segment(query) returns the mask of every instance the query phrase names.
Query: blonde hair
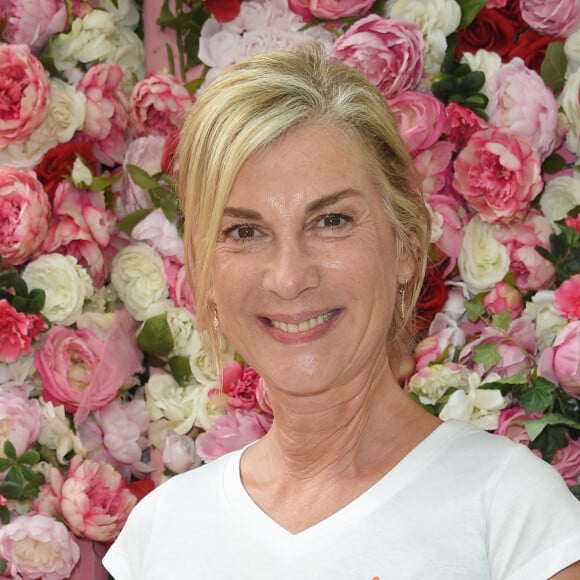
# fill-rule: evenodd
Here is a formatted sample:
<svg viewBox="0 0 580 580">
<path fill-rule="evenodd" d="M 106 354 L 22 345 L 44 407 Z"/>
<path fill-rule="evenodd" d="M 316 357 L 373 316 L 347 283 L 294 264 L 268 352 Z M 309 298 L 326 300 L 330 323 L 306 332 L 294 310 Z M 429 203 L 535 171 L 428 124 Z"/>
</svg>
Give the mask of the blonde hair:
<svg viewBox="0 0 580 580">
<path fill-rule="evenodd" d="M 364 76 L 345 64 L 329 59 L 322 47 L 315 43 L 307 43 L 294 48 L 262 54 L 236 63 L 224 72 L 205 89 L 192 108 L 181 130 L 178 151 L 178 184 L 181 206 L 185 216 L 184 233 L 185 260 L 195 296 L 199 328 L 206 336 L 219 372 L 220 365 L 221 335 L 212 323 L 216 312 L 209 293 L 212 287 L 211 270 L 213 255 L 225 206 L 236 175 L 245 161 L 256 152 L 267 147 L 296 127 L 307 122 L 325 123 L 342 129 L 359 140 L 367 155 L 370 169 L 383 195 L 386 211 L 391 220 L 399 254 L 406 254 L 415 260 L 415 273 L 405 286 L 403 315 L 400 302 L 396 306 L 387 338 L 392 350 L 391 363 L 396 370 L 404 346 L 412 333 L 412 315 L 421 287 L 425 269 L 430 235 L 430 217 L 417 184 L 412 162 L 397 128 L 396 120 L 381 94 Z"/>
</svg>

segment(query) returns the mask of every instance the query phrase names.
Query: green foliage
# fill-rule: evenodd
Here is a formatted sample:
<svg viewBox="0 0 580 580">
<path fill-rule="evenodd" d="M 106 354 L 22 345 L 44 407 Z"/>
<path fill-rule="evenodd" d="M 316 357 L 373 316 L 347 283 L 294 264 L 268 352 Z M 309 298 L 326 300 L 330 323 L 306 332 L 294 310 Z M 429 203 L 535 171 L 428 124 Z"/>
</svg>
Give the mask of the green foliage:
<svg viewBox="0 0 580 580">
<path fill-rule="evenodd" d="M 498 352 L 497 345 L 494 343 L 487 343 L 479 345 L 473 347 L 473 354 L 471 358 L 475 363 L 482 364 L 486 372 L 497 363 L 501 361 L 501 357 Z"/>
<path fill-rule="evenodd" d="M 4 481 L 0 482 L 0 494 L 7 499 L 12 500 L 22 501 L 34 499 L 38 496 L 40 486 L 45 482 L 45 476 L 40 472 L 36 471 L 31 467 L 39 463 L 40 459 L 40 455 L 36 450 L 30 449 L 26 451 L 18 458 L 16 450 L 11 441 L 7 439 L 4 443 L 3 450 L 6 457 L 0 457 L 0 471 L 5 472 Z M 10 517 L 9 512 L 2 506 L 0 509 L 0 521 L 6 524 Z"/>
<path fill-rule="evenodd" d="M 535 248 L 539 254 L 553 265 L 556 273 L 556 277 L 559 282 L 563 282 L 576 274 L 580 273 L 580 232 L 561 223 L 559 225 L 560 231 L 550 235 L 549 241 L 550 249 L 539 246 Z M 571 211 L 570 215 L 573 215 Z"/>
<path fill-rule="evenodd" d="M 459 29 L 463 29 L 470 25 L 477 15 L 487 2 L 487 0 L 457 0 L 461 8 L 461 19 Z"/>
<path fill-rule="evenodd" d="M 512 315 L 508 310 L 503 312 L 492 316 L 492 327 L 493 327 L 499 330 L 506 331 L 508 330 L 512 322 Z"/>
<path fill-rule="evenodd" d="M 567 64 L 567 60 L 564 50 L 564 44 L 559 41 L 555 41 L 548 44 L 541 66 L 541 76 L 545 84 L 554 91 L 558 91 L 562 89 L 565 83 L 565 76 Z"/>
<path fill-rule="evenodd" d="M 45 291 L 38 289 L 33 289 L 29 291 L 26 283 L 20 276 L 17 269 L 11 268 L 1 271 L 2 261 L 0 256 L 0 299 L 5 299 L 16 311 L 24 313 L 40 313 L 45 303 Z"/>
<path fill-rule="evenodd" d="M 137 341 L 139 348 L 145 352 L 156 357 L 164 357 L 168 355 L 173 348 L 174 344 L 173 336 L 169 325 L 167 321 L 167 313 L 163 313 L 147 320 L 143 325 L 137 336 Z"/>
<path fill-rule="evenodd" d="M 530 387 L 521 388 L 516 391 L 516 396 L 518 401 L 526 413 L 537 412 L 543 413 L 553 406 L 554 400 L 554 391 L 555 385 L 543 377 L 537 377 Z"/>
<path fill-rule="evenodd" d="M 176 356 L 169 359 L 169 365 L 171 373 L 180 386 L 185 386 L 191 384 L 193 376 L 190 364 L 188 357 Z"/>
<path fill-rule="evenodd" d="M 466 310 L 466 315 L 469 321 L 474 322 L 483 316 L 486 312 L 485 308 L 483 304 L 483 300 L 485 296 L 485 293 L 480 293 L 475 296 L 470 300 L 464 302 Z"/>
</svg>

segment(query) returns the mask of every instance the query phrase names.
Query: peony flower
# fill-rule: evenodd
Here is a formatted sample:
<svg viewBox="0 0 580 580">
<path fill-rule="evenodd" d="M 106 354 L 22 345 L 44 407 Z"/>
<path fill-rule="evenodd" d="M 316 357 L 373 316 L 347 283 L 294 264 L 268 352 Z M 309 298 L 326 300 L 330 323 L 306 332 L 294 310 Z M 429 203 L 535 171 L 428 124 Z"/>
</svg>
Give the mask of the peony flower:
<svg viewBox="0 0 580 580">
<path fill-rule="evenodd" d="M 360 16 L 369 12 L 374 2 L 374 0 L 289 0 L 289 5 L 291 9 L 302 16 L 307 21 L 312 20 L 312 17 L 324 20 L 336 20 L 342 18 L 354 16 Z"/>
<path fill-rule="evenodd" d="M 184 265 L 173 257 L 165 256 L 163 260 L 169 288 L 169 295 L 177 307 L 186 307 L 194 316 L 196 311 L 193 295 L 187 279 L 186 271 Z"/>
<path fill-rule="evenodd" d="M 332 56 L 359 70 L 366 75 L 388 100 L 403 91 L 415 88 L 421 79 L 423 72 L 424 57 L 423 53 L 424 43 L 420 28 L 415 24 L 402 20 L 381 18 L 374 13 L 355 22 L 335 43 L 331 52 Z"/>
<path fill-rule="evenodd" d="M 111 465 L 75 456 L 71 461 L 67 474 L 57 494 L 60 501 L 60 509 L 63 518 L 68 527 L 77 535 L 99 542 L 110 542 L 114 540 L 123 526 L 130 512 L 136 503 L 136 498 L 127 488 L 121 476 Z"/>
<path fill-rule="evenodd" d="M 37 441 L 41 426 L 41 415 L 39 403 L 36 399 L 29 399 L 22 389 L 16 388 L 12 390 L 6 389 L 0 391 L 0 455 L 4 456 L 3 448 L 5 440 L 10 440 L 15 448 L 17 456 L 21 455 Z"/>
<path fill-rule="evenodd" d="M 110 281 L 129 312 L 136 320 L 142 321 L 148 318 L 147 310 L 158 301 L 168 297 L 168 286 L 161 256 L 147 244 L 141 242 L 124 247 L 115 257 L 113 261 Z"/>
<path fill-rule="evenodd" d="M 538 363 L 538 374 L 560 386 L 571 396 L 580 398 L 580 320 L 575 320 L 567 324 L 557 335 L 553 345 L 542 352 Z"/>
<path fill-rule="evenodd" d="M 133 134 L 137 137 L 151 135 L 167 136 L 182 125 L 185 116 L 189 110 L 194 100 L 191 94 L 175 76 L 167 73 L 149 74 L 145 79 L 136 83 L 129 98 L 128 117 L 129 126 Z"/>
<path fill-rule="evenodd" d="M 47 233 L 50 214 L 50 203 L 42 185 L 32 170 L 20 170 L 9 167 L 0 167 L 0 254 L 3 259 L 3 266 L 18 265 L 23 263 L 30 259 L 42 242 Z"/>
<path fill-rule="evenodd" d="M 227 402 L 231 407 L 250 410 L 258 408 L 256 393 L 258 382 L 260 378 L 254 369 L 250 367 L 243 368 L 241 364 L 236 361 L 231 361 L 224 364 L 223 373 L 222 389 L 227 396 Z"/>
<path fill-rule="evenodd" d="M 520 0 L 521 11 L 523 20 L 530 26 L 541 34 L 556 36 L 566 36 L 572 31 L 580 26 L 580 6 L 577 0 Z"/>
<path fill-rule="evenodd" d="M 540 192 L 543 186 L 541 175 L 541 165 L 539 156 L 525 138 L 511 134 L 505 128 L 490 128 L 473 134 L 464 149 L 462 149 L 454 163 L 453 186 L 479 214 L 482 219 L 490 223 L 500 222 L 507 223 L 515 219 L 523 219 L 528 212 L 532 201 Z"/>
<path fill-rule="evenodd" d="M 195 442 L 191 437 L 170 433 L 165 436 L 162 457 L 164 463 L 168 469 L 175 473 L 181 473 L 194 468 L 201 464 L 201 458 L 197 455 Z"/>
<path fill-rule="evenodd" d="M 92 296 L 94 289 L 90 277 L 84 268 L 80 266 L 74 257 L 57 254 L 43 254 L 35 260 L 28 263 L 22 273 L 22 277 L 29 287 L 45 291 L 45 302 L 41 313 L 52 323 L 62 324 L 68 326 L 74 324 L 81 313 L 85 300 Z"/>
<path fill-rule="evenodd" d="M 554 292 L 554 302 L 559 311 L 570 319 L 580 319 L 580 274 L 576 274 L 563 282 Z"/>
<path fill-rule="evenodd" d="M 503 312 L 509 312 L 514 320 L 518 318 L 522 312 L 523 306 L 523 299 L 519 290 L 513 286 L 503 281 L 499 281 L 495 285 L 493 289 L 484 297 L 483 304 L 490 314 L 499 314 Z"/>
<path fill-rule="evenodd" d="M 441 101 L 429 94 L 412 91 L 403 91 L 389 100 L 389 104 L 396 118 L 400 130 L 408 149 L 411 154 L 430 148 L 440 137 L 446 122 L 445 108 Z"/>
<path fill-rule="evenodd" d="M 75 412 L 75 422 L 80 425 L 89 412 L 103 407 L 115 398 L 118 392 L 131 375 L 141 371 L 142 352 L 137 348 L 132 319 L 123 311 L 118 311 L 114 316 L 114 321 L 104 339 L 88 328 L 75 329 L 62 326 L 53 326 L 46 335 L 42 347 L 35 354 L 35 363 L 43 384 L 42 396 L 44 400 L 63 405 L 68 412 Z"/>
<path fill-rule="evenodd" d="M 167 257 L 174 257 L 183 262 L 184 258 L 184 253 L 183 240 L 179 233 L 175 224 L 169 221 L 161 209 L 155 209 L 137 224 L 132 228 L 131 235 L 134 240 L 147 242 L 152 247 L 162 256 Z"/>
<path fill-rule="evenodd" d="M 273 420 L 270 416 L 248 410 L 237 408 L 218 418 L 212 429 L 199 435 L 196 441 L 197 451 L 200 457 L 207 463 L 229 452 L 239 449 L 260 438 L 270 429 Z"/>
<path fill-rule="evenodd" d="M 488 127 L 488 123 L 469 109 L 451 101 L 446 107 L 446 122 L 443 131 L 447 136 L 447 138 L 453 145 L 455 151 L 461 150 L 467 143 L 473 134 Z"/>
<path fill-rule="evenodd" d="M 515 58 L 507 64 L 503 65 L 490 81 L 489 88 L 491 95 L 491 99 L 487 109 L 491 123 L 497 126 L 507 127 L 508 132 L 526 137 L 540 155 L 541 159 L 545 159 L 559 144 L 561 137 L 558 132 L 558 105 L 553 93 L 544 83 L 539 74 L 528 68 L 520 58 Z"/>
<path fill-rule="evenodd" d="M 420 151 L 414 155 L 414 165 L 421 180 L 421 189 L 428 198 L 432 198 L 433 194 L 438 194 L 444 191 L 447 187 L 451 179 L 451 161 L 453 153 L 453 147 L 448 141 L 437 141 L 431 148 Z"/>
<path fill-rule="evenodd" d="M 23 44 L 12 44 L 0 43 L 0 91 L 2 95 L 2 108 L 0 114 L 0 147 L 15 143 L 24 143 L 32 133 L 36 129 L 43 123 L 47 110 L 50 87 L 48 74 L 38 59 L 31 54 L 29 47 Z"/>
<path fill-rule="evenodd" d="M 32 513 L 27 515 L 19 516 L 0 528 L 0 558 L 4 559 L 8 565 L 7 569 L 12 579 L 23 579 L 62 580 L 70 577 L 80 557 L 80 550 L 73 536 L 65 525 L 52 517 L 43 513 Z"/>
<path fill-rule="evenodd" d="M 22 356 L 30 352 L 33 340 L 37 338 L 42 331 L 46 330 L 48 326 L 41 316 L 37 314 L 19 312 L 3 297 L 0 301 L 0 363 L 13 363 Z"/>
</svg>

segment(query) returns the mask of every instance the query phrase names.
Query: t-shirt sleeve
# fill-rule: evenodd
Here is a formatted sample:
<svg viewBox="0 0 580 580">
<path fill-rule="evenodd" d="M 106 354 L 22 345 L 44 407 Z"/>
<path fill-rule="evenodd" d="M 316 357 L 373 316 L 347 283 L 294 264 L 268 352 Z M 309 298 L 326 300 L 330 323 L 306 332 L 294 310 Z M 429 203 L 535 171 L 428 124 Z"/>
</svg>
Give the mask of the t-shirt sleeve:
<svg viewBox="0 0 580 580">
<path fill-rule="evenodd" d="M 574 497 L 557 471 L 547 463 L 536 456 L 525 445 L 516 445 L 498 475 L 492 500 L 489 505 L 487 541 L 492 578 L 507 580 L 545 580 L 580 559 L 580 502 Z"/>
</svg>

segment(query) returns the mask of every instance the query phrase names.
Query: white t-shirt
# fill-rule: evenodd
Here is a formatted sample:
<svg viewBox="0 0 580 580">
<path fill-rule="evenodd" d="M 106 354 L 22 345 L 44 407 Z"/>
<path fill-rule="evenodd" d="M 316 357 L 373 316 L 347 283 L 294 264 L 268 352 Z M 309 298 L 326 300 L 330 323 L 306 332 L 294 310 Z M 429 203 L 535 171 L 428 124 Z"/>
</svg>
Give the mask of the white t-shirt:
<svg viewBox="0 0 580 580">
<path fill-rule="evenodd" d="M 242 451 L 231 453 L 212 463 L 172 478 L 137 504 L 121 534 L 105 556 L 104 564 L 116 580 L 189 579 L 220 580 L 381 580 L 393 579 L 544 580 L 580 558 L 580 503 L 573 497 L 556 471 L 521 445 L 454 420 L 442 424 L 371 488 L 349 504 L 321 522 L 298 534 L 290 533 L 265 514 L 252 500 L 241 483 L 239 465 Z"/>
</svg>

